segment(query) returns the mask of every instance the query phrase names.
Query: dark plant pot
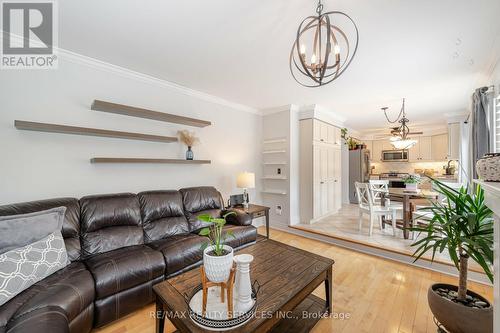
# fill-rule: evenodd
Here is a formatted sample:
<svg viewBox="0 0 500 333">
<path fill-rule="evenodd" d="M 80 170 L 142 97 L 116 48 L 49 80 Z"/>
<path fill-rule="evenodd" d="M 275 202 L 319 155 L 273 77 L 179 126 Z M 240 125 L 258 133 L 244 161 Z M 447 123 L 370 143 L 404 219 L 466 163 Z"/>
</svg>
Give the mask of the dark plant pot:
<svg viewBox="0 0 500 333">
<path fill-rule="evenodd" d="M 429 306 L 435 318 L 451 333 L 493 333 L 493 308 L 489 302 L 481 296 L 471 291 L 467 291 L 468 295 L 478 298 L 487 303 L 489 307 L 482 309 L 473 308 L 448 300 L 438 294 L 434 291 L 440 288 L 458 291 L 458 287 L 453 285 L 443 284 L 433 284 L 428 290 L 428 300 Z"/>
</svg>

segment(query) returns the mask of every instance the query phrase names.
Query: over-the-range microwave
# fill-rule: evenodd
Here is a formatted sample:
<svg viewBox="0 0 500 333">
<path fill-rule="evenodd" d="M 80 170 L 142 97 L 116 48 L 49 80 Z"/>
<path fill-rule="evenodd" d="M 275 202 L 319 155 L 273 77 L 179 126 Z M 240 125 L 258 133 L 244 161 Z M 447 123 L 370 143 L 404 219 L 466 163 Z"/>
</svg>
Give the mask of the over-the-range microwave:
<svg viewBox="0 0 500 333">
<path fill-rule="evenodd" d="M 408 150 L 385 150 L 383 151 L 382 152 L 382 161 L 387 162 L 407 162 L 408 160 Z"/>
</svg>

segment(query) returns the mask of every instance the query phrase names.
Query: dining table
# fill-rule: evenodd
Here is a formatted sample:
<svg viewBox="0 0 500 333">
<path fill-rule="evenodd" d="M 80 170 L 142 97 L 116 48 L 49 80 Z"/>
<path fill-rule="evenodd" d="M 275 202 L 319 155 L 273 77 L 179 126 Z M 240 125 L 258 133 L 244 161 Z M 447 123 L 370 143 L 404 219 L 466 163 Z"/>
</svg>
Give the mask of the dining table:
<svg viewBox="0 0 500 333">
<path fill-rule="evenodd" d="M 438 199 L 439 193 L 431 190 L 422 189 L 412 190 L 408 190 L 405 188 L 388 188 L 388 190 L 382 191 L 381 196 L 381 205 L 385 206 L 387 198 L 393 201 L 401 202 L 403 206 L 403 218 L 397 221 L 397 225 L 402 226 L 403 234 L 404 238 L 408 240 L 410 232 L 408 228 L 412 227 L 412 217 L 414 209 L 414 205 L 411 204 L 413 200 L 421 199 L 425 199 L 429 200 L 429 206 L 431 206 L 431 201 Z M 382 218 L 382 224 L 384 228 L 387 222 Z"/>
</svg>

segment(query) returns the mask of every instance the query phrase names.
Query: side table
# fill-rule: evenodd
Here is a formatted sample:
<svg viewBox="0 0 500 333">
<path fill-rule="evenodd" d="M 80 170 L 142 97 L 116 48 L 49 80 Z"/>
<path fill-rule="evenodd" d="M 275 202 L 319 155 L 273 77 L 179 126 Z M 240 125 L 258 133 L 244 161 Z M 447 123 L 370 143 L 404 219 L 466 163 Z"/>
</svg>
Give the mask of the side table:
<svg viewBox="0 0 500 333">
<path fill-rule="evenodd" d="M 270 207 L 262 206 L 261 205 L 249 204 L 249 207 L 246 209 L 242 207 L 238 206 L 239 207 L 228 207 L 228 209 L 230 209 L 238 211 L 238 212 L 248 214 L 253 219 L 265 216 L 266 230 L 266 236 L 269 240 L 269 215 Z"/>
</svg>

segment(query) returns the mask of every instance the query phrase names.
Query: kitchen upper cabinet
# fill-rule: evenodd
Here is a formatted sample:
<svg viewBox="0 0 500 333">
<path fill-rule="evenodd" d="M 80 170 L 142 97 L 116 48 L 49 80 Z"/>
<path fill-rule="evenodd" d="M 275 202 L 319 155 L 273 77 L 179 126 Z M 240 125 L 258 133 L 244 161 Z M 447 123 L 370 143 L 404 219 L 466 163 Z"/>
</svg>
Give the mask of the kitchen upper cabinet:
<svg viewBox="0 0 500 333">
<path fill-rule="evenodd" d="M 429 161 L 433 161 L 432 152 L 432 139 L 429 135 L 415 138 L 417 141 L 416 145 L 409 149 L 409 160 L 413 162 Z"/>
<path fill-rule="evenodd" d="M 432 159 L 435 161 L 444 161 L 448 159 L 448 134 L 443 134 L 439 135 L 436 135 L 432 136 L 431 140 L 432 150 Z"/>
<path fill-rule="evenodd" d="M 420 146 L 419 144 L 419 156 L 421 161 L 432 161 L 432 141 L 430 136 L 419 137 Z"/>
<path fill-rule="evenodd" d="M 452 160 L 459 160 L 460 156 L 460 148 L 459 150 L 461 139 L 460 124 L 458 123 L 450 123 L 452 124 L 448 124 L 448 158 Z"/>
<path fill-rule="evenodd" d="M 374 140 L 372 143 L 372 147 L 371 160 L 375 162 L 377 162 L 381 161 L 382 155 L 383 145 L 383 141 L 381 140 Z"/>
</svg>

